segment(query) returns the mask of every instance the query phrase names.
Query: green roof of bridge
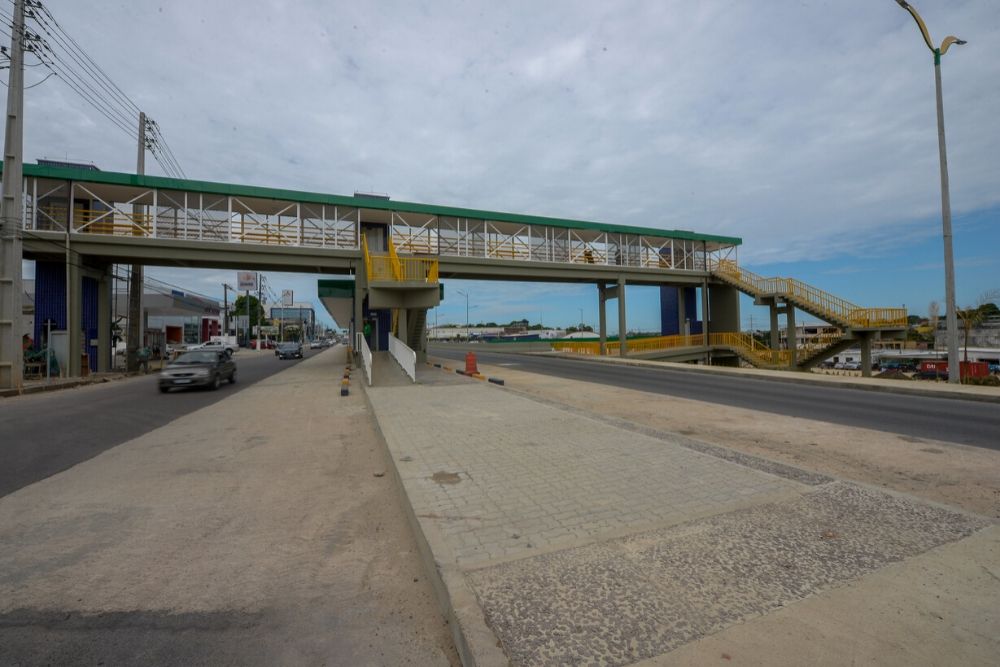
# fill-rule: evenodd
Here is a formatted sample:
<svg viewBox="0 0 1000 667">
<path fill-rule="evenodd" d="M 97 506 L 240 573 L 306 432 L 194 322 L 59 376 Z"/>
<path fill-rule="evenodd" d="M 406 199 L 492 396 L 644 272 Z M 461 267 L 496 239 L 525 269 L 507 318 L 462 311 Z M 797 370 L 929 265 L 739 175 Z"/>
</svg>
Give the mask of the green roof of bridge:
<svg viewBox="0 0 1000 667">
<path fill-rule="evenodd" d="M 33 164 L 23 164 L 24 175 L 57 180 L 70 180 L 104 184 L 143 187 L 201 193 L 237 196 L 286 201 L 415 213 L 439 216 L 468 218 L 531 225 L 542 225 L 562 228 L 674 238 L 739 245 L 743 242 L 740 238 L 683 231 L 641 227 L 541 216 L 510 213 L 373 198 L 318 193 L 194 180 Z"/>
</svg>

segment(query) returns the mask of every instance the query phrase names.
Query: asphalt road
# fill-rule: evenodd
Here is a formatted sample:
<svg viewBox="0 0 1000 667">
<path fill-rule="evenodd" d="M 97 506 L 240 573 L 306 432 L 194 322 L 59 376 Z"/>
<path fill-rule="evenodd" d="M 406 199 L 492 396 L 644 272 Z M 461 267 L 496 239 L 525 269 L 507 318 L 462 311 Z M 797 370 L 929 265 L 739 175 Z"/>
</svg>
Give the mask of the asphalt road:
<svg viewBox="0 0 1000 667">
<path fill-rule="evenodd" d="M 219 390 L 193 389 L 162 394 L 157 390 L 156 373 L 102 384 L 5 399 L 0 398 L 0 497 L 92 458 L 110 448 L 139 436 L 184 415 L 238 393 L 241 389 L 299 362 L 295 360 L 278 360 L 273 354 L 237 353 L 237 382 L 233 386 L 225 382 Z M 306 359 L 311 351 L 305 350 Z"/>
<path fill-rule="evenodd" d="M 1000 450 L 1000 407 L 995 403 L 925 397 L 838 387 L 812 385 L 729 375 L 721 376 L 682 370 L 609 365 L 586 361 L 546 358 L 542 356 L 476 352 L 477 359 L 486 364 L 512 366 L 518 370 L 645 391 L 766 412 L 888 432 L 907 436 L 932 439 Z M 430 355 L 458 360 L 464 359 L 465 350 L 449 350 L 435 347 L 430 350 Z"/>
</svg>

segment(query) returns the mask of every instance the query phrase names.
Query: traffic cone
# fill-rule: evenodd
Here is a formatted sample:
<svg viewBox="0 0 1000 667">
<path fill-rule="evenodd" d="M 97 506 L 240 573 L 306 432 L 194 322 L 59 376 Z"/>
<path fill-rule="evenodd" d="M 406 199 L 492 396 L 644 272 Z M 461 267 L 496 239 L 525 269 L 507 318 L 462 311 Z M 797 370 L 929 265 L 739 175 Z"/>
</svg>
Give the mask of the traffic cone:
<svg viewBox="0 0 1000 667">
<path fill-rule="evenodd" d="M 472 352 L 467 352 L 465 359 L 466 364 L 465 371 L 466 374 L 471 375 L 478 374 L 477 362 L 475 354 Z"/>
</svg>

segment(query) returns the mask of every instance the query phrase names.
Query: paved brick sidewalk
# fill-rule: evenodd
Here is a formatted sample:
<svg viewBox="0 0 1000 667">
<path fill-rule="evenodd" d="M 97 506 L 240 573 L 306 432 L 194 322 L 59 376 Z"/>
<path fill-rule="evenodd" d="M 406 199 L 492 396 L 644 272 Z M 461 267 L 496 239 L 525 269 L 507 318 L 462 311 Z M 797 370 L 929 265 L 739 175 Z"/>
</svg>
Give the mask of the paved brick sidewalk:
<svg viewBox="0 0 1000 667">
<path fill-rule="evenodd" d="M 418 516 L 435 521 L 448 539 L 459 564 L 473 566 L 538 550 L 584 543 L 598 538 L 681 521 L 799 493 L 805 486 L 685 448 L 668 446 L 663 441 L 548 406 L 507 392 L 467 380 L 457 385 L 430 388 L 398 387 L 368 389 L 380 424 Z"/>
<path fill-rule="evenodd" d="M 817 596 L 878 570 L 959 541 L 971 542 L 961 558 L 983 563 L 983 574 L 971 583 L 952 581 L 946 571 L 920 594 L 895 629 L 918 627 L 925 640 L 941 630 L 925 626 L 943 586 L 970 598 L 969 611 L 954 622 L 960 632 L 942 635 L 943 644 L 973 665 L 999 647 L 998 642 L 954 643 L 962 633 L 988 636 L 995 585 L 987 575 L 997 563 L 989 520 L 781 466 L 770 466 L 669 434 L 649 433 L 440 371 L 422 372 L 416 385 L 366 389 L 413 513 L 463 629 L 476 636 L 468 642 L 478 664 L 627 664 L 664 655 L 797 602 L 808 612 Z M 889 628 L 875 651 L 909 641 Z M 857 615 L 843 614 L 835 629 L 846 637 L 860 630 L 849 625 Z M 896 664 L 921 664 L 920 653 L 899 648 Z M 821 642 L 817 648 L 835 664 L 840 653 Z M 778 664 L 795 664 L 797 652 L 787 650 Z M 928 566 L 914 565 L 918 579 Z"/>
</svg>

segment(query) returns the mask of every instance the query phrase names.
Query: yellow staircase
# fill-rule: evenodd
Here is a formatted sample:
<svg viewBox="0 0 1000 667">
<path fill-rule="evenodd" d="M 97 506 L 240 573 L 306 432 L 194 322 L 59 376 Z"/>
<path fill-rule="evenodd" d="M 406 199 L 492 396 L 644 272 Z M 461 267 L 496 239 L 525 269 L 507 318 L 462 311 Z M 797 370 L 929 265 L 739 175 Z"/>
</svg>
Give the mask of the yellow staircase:
<svg viewBox="0 0 1000 667">
<path fill-rule="evenodd" d="M 370 252 L 366 235 L 362 234 L 362 246 L 368 282 L 413 282 L 435 284 L 439 282 L 439 263 L 437 259 L 417 257 L 399 257 L 391 237 L 387 239 L 388 247 L 388 253 L 374 254 Z"/>
<path fill-rule="evenodd" d="M 795 279 L 774 277 L 766 278 L 740 267 L 733 260 L 720 260 L 712 266 L 713 275 L 743 292 L 757 299 L 773 297 L 779 297 L 801 310 L 843 329 L 884 330 L 904 330 L 907 325 L 907 314 L 905 308 L 866 308 L 858 306 L 836 296 Z"/>
</svg>

